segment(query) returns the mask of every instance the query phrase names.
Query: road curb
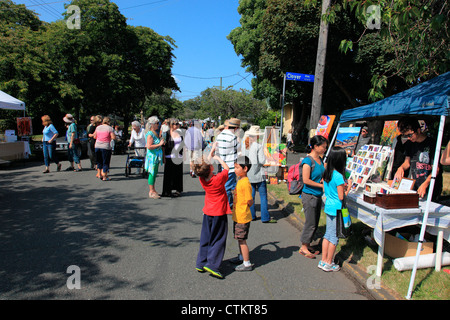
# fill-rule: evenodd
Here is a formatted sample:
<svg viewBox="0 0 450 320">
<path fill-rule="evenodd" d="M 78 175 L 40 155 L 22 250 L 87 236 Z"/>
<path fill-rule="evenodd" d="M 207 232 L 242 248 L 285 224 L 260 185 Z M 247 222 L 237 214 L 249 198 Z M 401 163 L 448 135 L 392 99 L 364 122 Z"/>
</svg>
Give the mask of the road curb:
<svg viewBox="0 0 450 320">
<path fill-rule="evenodd" d="M 342 270 L 354 281 L 359 285 L 366 295 L 375 300 L 405 300 L 400 295 L 382 284 L 378 284 L 375 288 L 369 288 L 367 284 L 373 282 L 368 280 L 374 277 L 369 274 L 363 268 L 349 259 L 342 262 Z M 304 223 L 299 215 L 291 210 L 289 210 L 283 200 L 278 199 L 272 192 L 268 191 L 268 198 L 269 204 L 278 206 L 278 208 L 293 226 L 302 231 Z"/>
</svg>

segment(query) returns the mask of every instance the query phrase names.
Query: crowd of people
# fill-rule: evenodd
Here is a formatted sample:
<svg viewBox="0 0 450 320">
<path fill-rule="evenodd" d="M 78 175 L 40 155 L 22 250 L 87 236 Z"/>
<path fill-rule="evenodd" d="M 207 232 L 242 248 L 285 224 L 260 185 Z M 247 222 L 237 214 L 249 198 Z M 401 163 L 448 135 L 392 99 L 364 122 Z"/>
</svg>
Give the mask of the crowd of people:
<svg viewBox="0 0 450 320">
<path fill-rule="evenodd" d="M 263 223 L 276 223 L 275 219 L 271 218 L 268 209 L 266 180 L 263 167 L 266 161 L 263 146 L 257 139 L 264 134 L 258 126 L 252 126 L 242 138 L 237 134 L 242 122 L 236 118 L 227 119 L 224 124 L 216 128 L 214 123 L 203 125 L 199 122 L 191 121 L 187 124 L 173 118 L 162 121 L 157 117 L 152 115 L 143 126 L 138 120 L 133 122 L 129 147 L 134 145 L 136 155 L 145 158 L 144 168 L 148 174 L 149 198 L 178 197 L 183 194 L 183 163 L 189 163 L 191 177 L 198 177 L 205 194 L 200 244 L 196 265 L 197 272 L 207 272 L 218 278 L 224 278 L 219 269 L 224 256 L 228 225 L 227 215 L 232 214 L 234 237 L 238 243 L 240 254 L 230 261 L 237 264 L 236 271 L 252 271 L 247 242 L 251 222 L 257 220 L 254 200 L 257 191 L 260 196 L 260 218 Z M 336 211 L 341 209 L 353 182 L 345 180 L 347 153 L 341 147 L 332 147 L 324 164 L 324 156 L 329 146 L 328 139 L 318 135 L 311 138 L 307 150 L 308 156 L 302 160 L 301 167 L 304 186 L 300 195 L 306 220 L 300 239 L 300 255 L 312 259 L 322 254 L 318 267 L 327 272 L 340 270 L 340 266 L 333 261 L 339 239 L 336 235 Z M 401 142 L 396 144 L 393 176 L 400 178 L 407 175 L 410 169 L 416 184 L 414 188 L 421 198 L 425 197 L 430 183 L 434 154 L 435 140 L 424 133 L 416 119 L 408 117 L 398 121 Z M 119 133 L 111 127 L 109 117 L 93 116 L 88 130 L 90 159 L 97 171 L 97 178 L 107 181 L 112 148 L 111 143 Z M 59 135 L 48 116 L 42 116 L 43 130 L 45 173 L 49 172 L 50 161 L 56 162 L 58 172 L 62 167 L 55 154 L 55 140 Z M 78 171 L 82 170 L 79 158 L 73 148 L 78 138 L 75 122 L 69 113 L 63 119 L 67 127 L 66 139 L 69 143 L 68 156 L 71 170 Z M 311 244 L 315 238 L 321 212 L 323 194 L 326 198 L 324 206 L 326 217 L 326 229 L 321 248 L 315 248 Z M 433 200 L 437 198 L 442 190 L 442 170 L 438 168 L 434 189 Z M 164 165 L 163 186 L 161 196 L 156 190 L 155 185 L 160 165 Z M 450 142 L 440 160 L 441 165 L 450 165 Z M 368 144 L 368 127 L 364 127 L 361 139 Z M 218 172 L 214 172 L 214 164 L 218 164 Z"/>
</svg>

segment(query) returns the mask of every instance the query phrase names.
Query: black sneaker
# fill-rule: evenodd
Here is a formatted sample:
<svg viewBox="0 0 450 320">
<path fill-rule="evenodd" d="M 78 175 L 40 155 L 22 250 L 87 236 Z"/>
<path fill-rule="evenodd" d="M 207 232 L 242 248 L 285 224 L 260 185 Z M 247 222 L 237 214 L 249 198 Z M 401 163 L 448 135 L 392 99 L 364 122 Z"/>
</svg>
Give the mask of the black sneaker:
<svg viewBox="0 0 450 320">
<path fill-rule="evenodd" d="M 243 263 L 243 260 L 240 259 L 238 255 L 237 257 L 235 257 L 229 260 L 230 263 L 238 265 Z"/>
</svg>

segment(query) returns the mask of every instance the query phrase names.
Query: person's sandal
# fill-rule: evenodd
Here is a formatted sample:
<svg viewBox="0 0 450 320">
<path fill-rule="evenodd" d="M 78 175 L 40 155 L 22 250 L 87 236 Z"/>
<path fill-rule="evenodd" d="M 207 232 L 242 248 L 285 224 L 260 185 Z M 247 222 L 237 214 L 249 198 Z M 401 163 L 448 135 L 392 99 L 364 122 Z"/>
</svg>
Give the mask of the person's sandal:
<svg viewBox="0 0 450 320">
<path fill-rule="evenodd" d="M 148 197 L 155 199 L 159 199 L 162 197 L 160 196 L 156 193 L 152 193 L 148 195 L 150 196 Z"/>
</svg>

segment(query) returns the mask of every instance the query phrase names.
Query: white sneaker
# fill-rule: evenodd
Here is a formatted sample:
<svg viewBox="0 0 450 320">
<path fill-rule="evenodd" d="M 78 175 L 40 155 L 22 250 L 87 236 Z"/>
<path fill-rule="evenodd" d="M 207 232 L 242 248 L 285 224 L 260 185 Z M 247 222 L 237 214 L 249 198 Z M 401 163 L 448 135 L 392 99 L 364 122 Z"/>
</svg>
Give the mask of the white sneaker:
<svg viewBox="0 0 450 320">
<path fill-rule="evenodd" d="M 333 262 L 334 263 L 330 264 L 324 263 L 324 266 L 322 268 L 323 271 L 328 272 L 336 272 L 340 270 L 340 266 L 338 265 Z"/>
</svg>

